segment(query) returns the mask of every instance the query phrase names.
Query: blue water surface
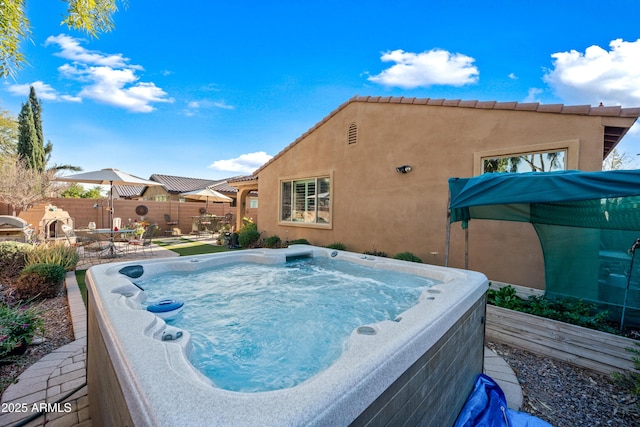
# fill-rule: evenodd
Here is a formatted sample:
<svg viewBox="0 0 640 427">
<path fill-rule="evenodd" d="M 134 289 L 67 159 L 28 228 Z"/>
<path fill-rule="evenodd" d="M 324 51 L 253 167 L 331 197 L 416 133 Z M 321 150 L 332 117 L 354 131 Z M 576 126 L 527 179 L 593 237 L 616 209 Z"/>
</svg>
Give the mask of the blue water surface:
<svg viewBox="0 0 640 427">
<path fill-rule="evenodd" d="M 147 292 L 149 300 L 180 299 L 185 302 L 183 312 L 170 324 L 191 332 L 194 348 L 189 361 L 219 387 L 231 391 L 252 392 L 282 389 L 296 385 L 328 367 L 341 355 L 353 330 L 359 326 L 393 318 L 417 303 L 421 291 L 437 282 L 424 277 L 370 268 L 344 261 L 326 258 L 304 258 L 278 265 L 266 265 L 251 263 L 236 263 L 193 273 L 171 273 L 136 282 Z"/>
</svg>

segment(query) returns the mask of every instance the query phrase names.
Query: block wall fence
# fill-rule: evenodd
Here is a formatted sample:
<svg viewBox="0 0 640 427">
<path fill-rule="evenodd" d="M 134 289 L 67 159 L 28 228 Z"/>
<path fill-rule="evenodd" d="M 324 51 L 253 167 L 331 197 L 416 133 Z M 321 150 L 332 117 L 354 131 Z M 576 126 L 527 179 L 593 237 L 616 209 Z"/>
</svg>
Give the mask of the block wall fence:
<svg viewBox="0 0 640 427">
<path fill-rule="evenodd" d="M 165 221 L 165 214 L 170 215 L 172 221 L 178 221 L 178 227 L 183 235 L 191 233 L 193 217 L 200 216 L 200 209 L 207 205 L 203 202 L 190 202 L 166 201 L 162 202 L 143 200 L 137 200 L 115 199 L 114 204 L 114 217 L 120 217 L 123 225 L 135 220 L 139 221 L 143 220 L 157 224 L 161 235 L 170 228 Z M 37 228 L 47 206 L 52 205 L 67 211 L 73 220 L 75 228 L 84 228 L 91 222 L 95 222 L 98 228 L 108 228 L 108 210 L 109 202 L 108 198 L 96 199 L 62 198 L 48 198 L 42 200 L 24 212 L 17 211 L 17 216 L 23 219 Z M 208 214 L 223 216 L 229 213 L 233 214 L 233 220 L 232 225 L 234 225 L 238 209 L 227 203 L 208 203 Z M 12 215 L 12 209 L 6 203 L 0 203 L 0 215 Z M 258 209 L 247 208 L 247 216 L 257 223 Z M 140 206 L 145 206 L 149 212 L 144 216 L 136 214 L 136 209 Z"/>
</svg>

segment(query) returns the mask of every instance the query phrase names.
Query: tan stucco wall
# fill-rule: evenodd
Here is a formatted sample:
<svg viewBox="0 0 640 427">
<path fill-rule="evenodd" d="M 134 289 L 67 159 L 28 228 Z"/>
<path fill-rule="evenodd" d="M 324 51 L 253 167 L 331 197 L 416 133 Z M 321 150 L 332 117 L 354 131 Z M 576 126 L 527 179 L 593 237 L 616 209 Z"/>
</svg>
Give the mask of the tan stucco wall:
<svg viewBox="0 0 640 427">
<path fill-rule="evenodd" d="M 304 237 L 313 244 L 324 245 L 339 241 L 352 251 L 379 250 L 391 255 L 404 251 L 410 251 L 430 263 L 442 265 L 444 260 L 448 178 L 473 176 L 475 152 L 571 140 L 578 147 L 579 159 L 569 159 L 579 170 L 601 170 L 603 146 L 603 117 L 548 113 L 380 103 L 352 102 L 290 146 L 259 172 L 260 216 L 259 228 L 265 236 L 277 235 L 285 241 Z M 544 289 L 544 274 L 540 243 L 531 225 L 477 220 L 470 224 L 470 268 L 484 272 L 490 279 Z M 279 224 L 279 183 L 282 178 L 303 178 L 326 174 L 331 175 L 332 223 L 330 229 Z M 451 238 L 450 267 L 464 267 L 464 235 L 459 224 L 453 224 Z M 347 128 L 355 121 L 358 129 L 358 143 L 347 144 Z M 414 169 L 408 174 L 396 173 L 396 167 L 407 164 Z"/>
</svg>

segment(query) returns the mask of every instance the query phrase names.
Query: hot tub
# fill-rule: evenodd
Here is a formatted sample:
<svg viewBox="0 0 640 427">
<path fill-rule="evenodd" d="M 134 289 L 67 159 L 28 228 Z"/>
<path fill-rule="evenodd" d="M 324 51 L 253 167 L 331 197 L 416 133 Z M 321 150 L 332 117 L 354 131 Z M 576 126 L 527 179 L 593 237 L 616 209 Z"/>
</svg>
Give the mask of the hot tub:
<svg viewBox="0 0 640 427">
<path fill-rule="evenodd" d="M 87 373 L 91 416 L 96 425 L 183 426 L 327 426 L 402 423 L 441 426 L 452 425 L 473 386 L 475 378 L 482 370 L 487 278 L 479 273 L 406 262 L 304 245 L 297 245 L 284 249 L 256 249 L 199 256 L 108 264 L 92 267 L 87 274 L 89 324 Z M 356 328 L 350 336 L 342 354 L 332 365 L 301 383 L 285 389 L 249 393 L 225 390 L 217 387 L 192 366 L 187 357 L 193 347 L 189 331 L 178 331 L 159 317 L 144 309 L 136 280 L 179 271 L 199 271 L 238 262 L 277 264 L 301 256 L 343 260 L 373 268 L 402 272 L 431 278 L 439 282 L 421 295 L 418 302 L 396 318 Z"/>
</svg>

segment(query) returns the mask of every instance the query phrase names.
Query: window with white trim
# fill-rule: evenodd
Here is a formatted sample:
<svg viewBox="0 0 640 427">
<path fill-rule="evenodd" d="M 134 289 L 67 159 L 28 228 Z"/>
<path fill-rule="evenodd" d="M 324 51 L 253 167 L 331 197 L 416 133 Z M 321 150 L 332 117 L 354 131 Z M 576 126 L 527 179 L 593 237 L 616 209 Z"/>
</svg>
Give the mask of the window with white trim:
<svg viewBox="0 0 640 427">
<path fill-rule="evenodd" d="M 281 189 L 280 222 L 316 224 L 330 224 L 330 177 L 326 176 L 312 178 L 287 180 L 281 181 Z"/>
<path fill-rule="evenodd" d="M 561 141 L 498 149 L 483 151 L 474 153 L 474 175 L 479 175 L 484 173 L 507 172 L 517 173 L 534 172 L 545 172 L 578 169 L 580 140 L 566 140 Z"/>
<path fill-rule="evenodd" d="M 516 173 L 533 172 L 548 172 L 562 170 L 566 170 L 566 150 L 552 151 L 534 152 L 515 155 L 511 155 L 496 157 L 486 157 L 482 159 L 483 165 L 483 173 L 506 172 Z"/>
</svg>

